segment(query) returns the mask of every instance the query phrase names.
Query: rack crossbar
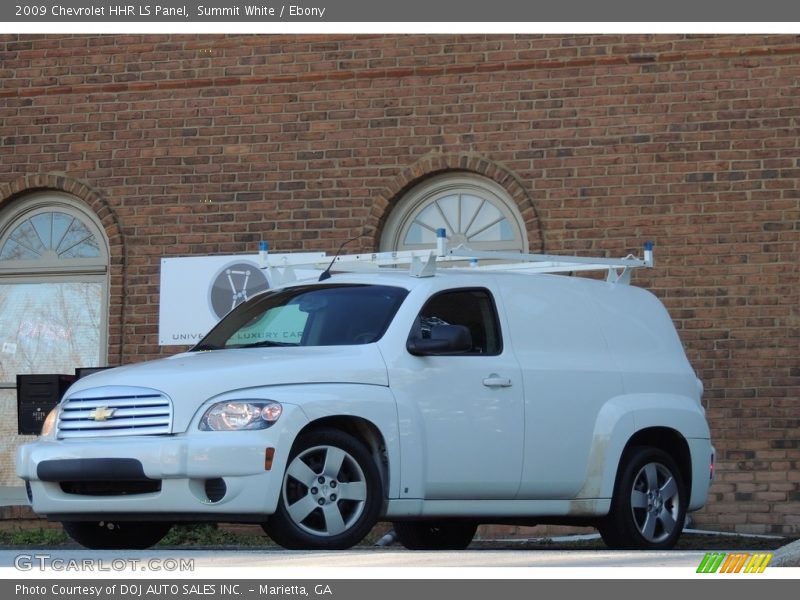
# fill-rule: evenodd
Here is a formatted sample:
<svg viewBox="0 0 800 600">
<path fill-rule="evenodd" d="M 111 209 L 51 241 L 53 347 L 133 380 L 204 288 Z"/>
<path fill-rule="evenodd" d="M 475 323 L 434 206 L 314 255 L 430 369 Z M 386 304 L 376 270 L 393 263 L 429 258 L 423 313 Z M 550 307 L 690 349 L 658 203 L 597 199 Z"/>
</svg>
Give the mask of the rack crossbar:
<svg viewBox="0 0 800 600">
<path fill-rule="evenodd" d="M 310 257 L 308 255 L 293 257 L 289 255 L 274 257 L 265 252 L 262 256 L 262 267 L 272 269 L 283 268 L 289 273 L 296 267 L 355 272 L 376 271 L 386 267 L 409 265 L 409 275 L 416 277 L 426 277 L 434 275 L 438 264 L 448 263 L 452 266 L 464 266 L 469 263 L 470 268 L 495 271 L 510 271 L 524 273 L 554 273 L 608 270 L 608 280 L 617 283 L 629 283 L 631 270 L 638 268 L 652 268 L 654 264 L 652 243 L 647 242 L 644 247 L 644 258 L 628 257 L 617 259 L 606 258 L 473 250 L 463 246 L 447 249 L 447 239 L 442 234 L 437 241 L 437 249 L 431 250 L 380 252 L 330 256 L 323 254 Z M 481 265 L 479 261 L 490 261 Z"/>
</svg>

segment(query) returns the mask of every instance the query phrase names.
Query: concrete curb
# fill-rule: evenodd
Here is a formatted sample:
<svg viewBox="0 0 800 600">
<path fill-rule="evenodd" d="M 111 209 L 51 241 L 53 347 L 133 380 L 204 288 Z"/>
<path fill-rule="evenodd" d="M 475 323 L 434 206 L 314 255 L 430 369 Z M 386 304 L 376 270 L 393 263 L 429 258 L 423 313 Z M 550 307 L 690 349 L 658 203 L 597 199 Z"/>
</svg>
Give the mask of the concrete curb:
<svg viewBox="0 0 800 600">
<path fill-rule="evenodd" d="M 0 486 L 0 507 L 5 506 L 29 506 L 29 504 L 24 486 Z"/>
<path fill-rule="evenodd" d="M 776 550 L 770 563 L 770 566 L 787 567 L 800 567 L 800 539 L 793 542 Z"/>
</svg>

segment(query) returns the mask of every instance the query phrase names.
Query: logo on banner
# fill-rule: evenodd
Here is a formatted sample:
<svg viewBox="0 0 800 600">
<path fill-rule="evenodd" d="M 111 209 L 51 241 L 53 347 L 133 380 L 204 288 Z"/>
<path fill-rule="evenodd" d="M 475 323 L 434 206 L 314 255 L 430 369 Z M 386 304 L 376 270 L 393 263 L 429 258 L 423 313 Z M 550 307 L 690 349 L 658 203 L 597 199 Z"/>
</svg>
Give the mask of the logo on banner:
<svg viewBox="0 0 800 600">
<path fill-rule="evenodd" d="M 213 280 L 209 291 L 211 308 L 219 320 L 237 306 L 255 295 L 269 288 L 269 285 L 265 273 L 254 264 L 249 262 L 233 262 L 222 268 Z"/>
</svg>

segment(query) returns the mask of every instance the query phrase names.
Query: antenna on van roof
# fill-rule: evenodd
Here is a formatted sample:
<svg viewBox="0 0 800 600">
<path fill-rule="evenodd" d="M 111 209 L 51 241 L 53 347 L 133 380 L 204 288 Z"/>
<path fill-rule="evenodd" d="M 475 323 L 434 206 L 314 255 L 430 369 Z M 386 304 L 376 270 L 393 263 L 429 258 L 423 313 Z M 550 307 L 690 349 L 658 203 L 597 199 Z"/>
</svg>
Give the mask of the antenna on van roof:
<svg viewBox="0 0 800 600">
<path fill-rule="evenodd" d="M 328 279 L 332 276 L 330 272 L 332 267 L 336 260 L 340 255 L 342 251 L 346 246 L 352 242 L 366 236 L 362 233 L 361 235 L 351 238 L 342 243 L 328 266 L 319 276 L 318 281 L 323 281 Z"/>
</svg>

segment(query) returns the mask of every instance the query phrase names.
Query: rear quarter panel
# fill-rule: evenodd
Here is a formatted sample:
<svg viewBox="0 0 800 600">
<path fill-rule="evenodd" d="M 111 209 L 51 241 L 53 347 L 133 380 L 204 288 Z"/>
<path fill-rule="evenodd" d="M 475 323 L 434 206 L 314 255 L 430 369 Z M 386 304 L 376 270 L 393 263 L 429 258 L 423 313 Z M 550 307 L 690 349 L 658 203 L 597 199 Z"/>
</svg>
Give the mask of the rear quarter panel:
<svg viewBox="0 0 800 600">
<path fill-rule="evenodd" d="M 670 394 L 634 394 L 614 398 L 605 404 L 598 415 L 592 443 L 592 455 L 586 475 L 585 483 L 576 498 L 611 498 L 620 460 L 627 443 L 637 432 L 653 427 L 671 428 L 686 438 L 690 448 L 710 447 L 708 426 L 702 410 L 693 399 Z M 704 454 L 697 463 L 693 452 L 692 461 L 694 469 L 692 480 L 697 481 L 707 479 L 708 455 Z M 704 440 L 704 444 L 693 444 L 691 440 Z"/>
</svg>

